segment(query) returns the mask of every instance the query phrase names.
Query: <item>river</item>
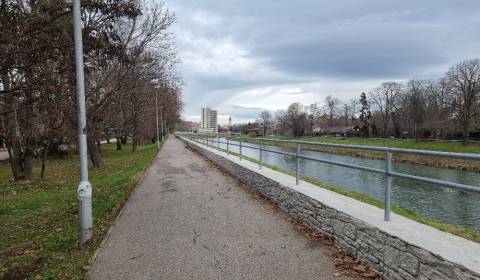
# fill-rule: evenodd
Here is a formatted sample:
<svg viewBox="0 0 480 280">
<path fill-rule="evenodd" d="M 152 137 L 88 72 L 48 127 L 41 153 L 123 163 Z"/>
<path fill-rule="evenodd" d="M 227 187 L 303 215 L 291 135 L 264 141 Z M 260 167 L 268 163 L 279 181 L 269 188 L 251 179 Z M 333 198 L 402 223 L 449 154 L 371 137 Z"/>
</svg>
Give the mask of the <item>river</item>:
<svg viewBox="0 0 480 280">
<path fill-rule="evenodd" d="M 392 203 L 401 208 L 410 210 L 422 216 L 428 217 L 441 222 L 459 226 L 480 229 L 480 194 L 462 191 L 440 186 L 427 184 L 409 180 L 393 178 L 392 183 Z M 376 199 L 383 201 L 385 176 L 381 174 L 337 166 L 314 161 L 301 159 L 299 166 L 300 174 L 310 177 L 335 186 L 367 195 Z M 480 173 L 471 172 L 397 162 L 393 162 L 393 171 L 460 183 L 475 186 L 480 186 Z M 304 150 L 300 154 L 312 157 L 383 169 L 385 168 L 385 161 Z M 263 152 L 263 159 L 265 163 L 291 171 L 295 171 L 295 157 L 267 152 Z M 244 155 L 255 159 L 259 158 L 259 150 L 244 147 L 242 151 Z M 264 145 L 266 149 L 291 153 L 295 153 L 294 148 Z M 230 150 L 238 153 L 239 146 L 230 146 Z M 253 143 L 246 143 L 245 145 L 259 147 Z M 220 144 L 221 148 L 226 149 L 226 144 Z M 221 142 L 226 142 L 224 138 Z"/>
</svg>

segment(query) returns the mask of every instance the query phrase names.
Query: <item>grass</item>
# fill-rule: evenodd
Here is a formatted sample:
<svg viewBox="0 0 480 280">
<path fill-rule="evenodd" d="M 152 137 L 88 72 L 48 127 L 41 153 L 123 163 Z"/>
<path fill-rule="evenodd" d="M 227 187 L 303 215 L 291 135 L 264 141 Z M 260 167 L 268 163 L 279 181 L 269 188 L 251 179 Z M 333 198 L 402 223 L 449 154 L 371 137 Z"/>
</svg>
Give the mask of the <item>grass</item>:
<svg viewBox="0 0 480 280">
<path fill-rule="evenodd" d="M 439 151 L 463 153 L 480 153 L 480 143 L 472 143 L 466 146 L 461 142 L 435 141 L 417 141 L 408 139 L 372 138 L 344 137 L 314 137 L 306 136 L 298 138 L 295 138 L 287 136 L 271 136 L 270 139 L 296 140 L 340 144 L 361 145 L 370 146 L 398 148 L 413 149 Z"/>
<path fill-rule="evenodd" d="M 480 243 L 480 231 L 474 229 L 457 226 L 440 222 L 430 218 L 419 215 L 412 211 L 407 209 L 400 208 L 392 204 L 392 212 L 423 224 L 431 226 L 442 231 L 450 233 L 475 242 Z M 301 176 L 301 180 L 308 182 L 316 186 L 353 198 L 360 201 L 382 209 L 384 208 L 384 202 L 373 198 L 367 195 L 337 187 L 306 176 Z M 271 169 L 291 176 L 295 176 L 294 172 L 271 165 L 263 163 L 264 166 Z M 258 164 L 260 162 L 253 158 L 242 155 L 242 158 Z M 237 156 L 240 154 L 230 151 L 230 155 Z M 227 151 L 224 149 L 218 149 L 224 152 Z M 215 147 L 213 148 L 217 149 L 219 148 Z"/>
<path fill-rule="evenodd" d="M 39 162 L 35 166 L 35 179 L 30 182 L 12 183 L 10 167 L 7 161 L 0 161 L 0 279 L 84 279 L 91 258 L 103 239 L 114 218 L 134 188 L 141 175 L 157 153 L 156 145 L 142 145 L 134 154 L 127 146 L 121 151 L 115 151 L 115 144 L 102 145 L 102 155 L 106 166 L 101 169 L 90 169 L 90 178 L 93 188 L 93 202 L 94 236 L 91 242 L 83 250 L 78 247 L 77 212 L 76 190 L 79 176 L 79 168 L 76 154 L 59 159 L 48 159 L 45 179 L 39 179 Z"/>
</svg>

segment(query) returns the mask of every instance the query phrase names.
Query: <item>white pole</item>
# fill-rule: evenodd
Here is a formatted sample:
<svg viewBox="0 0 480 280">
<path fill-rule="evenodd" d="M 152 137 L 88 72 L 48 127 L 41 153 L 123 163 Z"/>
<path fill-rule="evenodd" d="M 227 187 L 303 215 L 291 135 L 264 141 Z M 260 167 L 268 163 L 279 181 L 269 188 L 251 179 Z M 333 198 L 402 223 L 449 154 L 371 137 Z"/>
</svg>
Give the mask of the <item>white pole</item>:
<svg viewBox="0 0 480 280">
<path fill-rule="evenodd" d="M 161 131 L 161 135 L 163 141 L 164 139 L 164 130 L 163 115 L 163 106 L 162 108 L 162 112 L 160 113 Z"/>
<path fill-rule="evenodd" d="M 159 124 L 158 107 L 158 90 L 156 90 L 156 133 L 157 145 L 157 149 L 161 148 L 160 147 L 159 130 Z"/>
<path fill-rule="evenodd" d="M 78 186 L 77 193 L 79 212 L 80 245 L 83 245 L 92 238 L 92 187 L 88 179 L 87 137 L 86 120 L 85 95 L 83 57 L 82 27 L 81 18 L 80 0 L 73 0 L 74 37 L 75 60 L 76 82 L 76 88 L 78 112 L 78 130 L 80 173 L 80 182 Z"/>
</svg>

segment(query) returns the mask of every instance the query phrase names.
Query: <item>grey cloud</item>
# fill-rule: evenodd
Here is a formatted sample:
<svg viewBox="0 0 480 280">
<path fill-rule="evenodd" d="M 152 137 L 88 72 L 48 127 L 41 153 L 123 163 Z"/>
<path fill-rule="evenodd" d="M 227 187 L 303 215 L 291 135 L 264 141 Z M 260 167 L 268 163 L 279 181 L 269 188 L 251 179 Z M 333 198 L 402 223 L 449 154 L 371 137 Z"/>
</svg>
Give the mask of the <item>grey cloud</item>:
<svg viewBox="0 0 480 280">
<path fill-rule="evenodd" d="M 247 120 L 252 120 L 257 119 L 259 115 L 261 112 L 266 110 L 265 108 L 255 107 L 248 107 L 235 105 L 225 108 L 232 116 L 233 121 L 234 119 L 238 120 L 238 119 L 242 120 L 249 119 Z"/>
<path fill-rule="evenodd" d="M 188 31 L 194 38 L 215 42 L 228 39 L 246 52 L 250 61 L 261 61 L 281 75 L 261 76 L 254 69 L 249 73 L 222 72 L 208 73 L 192 69 L 192 65 L 183 65 L 185 86 L 186 114 L 196 114 L 201 105 L 210 105 L 237 110 L 240 117 L 252 116 L 254 110 L 235 108 L 226 103 L 230 97 L 248 89 L 276 85 L 315 82 L 321 79 L 334 79 L 341 83 L 345 81 L 395 80 L 440 75 L 454 62 L 471 57 L 480 56 L 480 34 L 477 30 L 480 25 L 480 1 L 474 0 L 407 0 L 403 1 L 385 0 L 342 0 L 334 1 L 300 0 L 293 1 L 234 0 L 225 1 L 213 0 L 166 0 L 166 4 L 177 13 L 178 21 L 174 31 L 179 33 Z M 195 42 L 183 42 L 179 39 L 179 56 L 186 52 L 190 54 L 203 51 Z M 359 92 L 370 89 L 354 89 Z"/>
</svg>

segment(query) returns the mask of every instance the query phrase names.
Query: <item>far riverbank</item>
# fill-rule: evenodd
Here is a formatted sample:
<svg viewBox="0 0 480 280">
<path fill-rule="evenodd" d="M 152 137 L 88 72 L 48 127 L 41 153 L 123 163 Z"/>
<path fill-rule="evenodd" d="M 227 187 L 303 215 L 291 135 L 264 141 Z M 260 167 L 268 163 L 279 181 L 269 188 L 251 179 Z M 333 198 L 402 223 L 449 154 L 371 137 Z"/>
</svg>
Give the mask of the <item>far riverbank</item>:
<svg viewBox="0 0 480 280">
<path fill-rule="evenodd" d="M 311 142 L 372 146 L 411 149 L 439 151 L 445 152 L 468 153 L 480 154 L 480 143 L 473 143 L 465 146 L 461 142 L 412 140 L 394 139 L 365 138 L 325 137 L 311 137 L 307 136 L 297 138 L 285 136 L 271 136 L 267 139 L 286 140 L 293 140 Z M 435 157 L 394 154 L 393 160 L 399 162 L 439 167 L 451 169 L 476 172 L 480 172 L 480 161 L 470 161 L 458 159 Z M 335 148 L 312 145 L 302 145 L 302 149 L 328 153 L 380 160 L 384 158 L 384 153 Z M 291 147 L 292 145 L 288 143 L 268 142 L 271 145 L 286 147 Z M 250 142 L 257 142 L 255 138 L 251 138 Z"/>
</svg>

